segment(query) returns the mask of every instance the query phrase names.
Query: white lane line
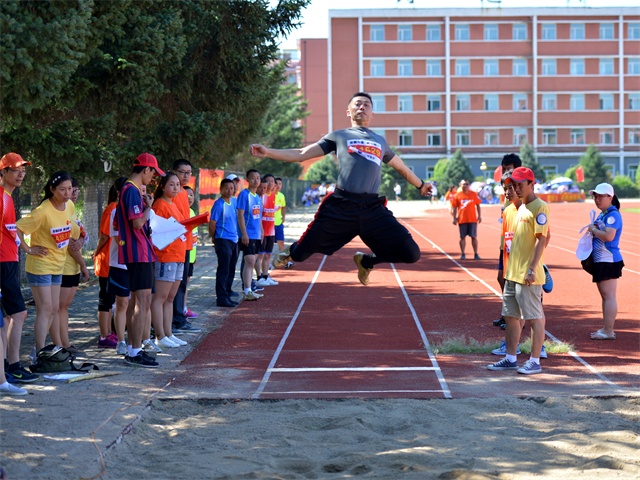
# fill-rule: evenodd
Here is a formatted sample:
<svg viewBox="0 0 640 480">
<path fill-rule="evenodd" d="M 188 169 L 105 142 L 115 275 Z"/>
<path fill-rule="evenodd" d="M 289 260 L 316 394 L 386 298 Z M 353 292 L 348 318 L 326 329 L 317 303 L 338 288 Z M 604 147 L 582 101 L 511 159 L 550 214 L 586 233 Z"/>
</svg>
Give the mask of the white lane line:
<svg viewBox="0 0 640 480">
<path fill-rule="evenodd" d="M 435 369 L 434 369 L 443 392 L 445 398 L 452 398 L 452 396 L 446 381 L 439 366 L 438 362 L 431 348 L 425 332 L 406 291 L 394 264 L 390 263 L 391 267 L 402 292 L 406 302 L 410 310 L 416 326 L 419 332 L 426 351 Z"/>
<path fill-rule="evenodd" d="M 294 395 L 317 394 L 337 394 L 341 395 L 350 394 L 377 394 L 400 393 L 404 394 L 421 393 L 442 393 L 442 390 L 355 390 L 341 391 L 333 390 L 335 391 L 305 390 L 303 391 L 267 391 L 262 393 L 265 395 L 280 395 L 287 394 Z"/>
<path fill-rule="evenodd" d="M 299 305 L 286 330 L 279 344 L 263 377 L 256 391 L 252 396 L 252 399 L 258 399 L 264 390 L 269 379 L 272 371 L 292 329 L 307 299 L 309 294 L 316 282 L 327 258 L 325 254 L 310 284 L 302 298 Z"/>
<path fill-rule="evenodd" d="M 412 229 L 419 236 L 428 242 L 442 253 L 454 263 L 460 267 L 474 278 L 478 279 L 482 284 L 486 286 L 499 297 L 501 298 L 501 296 L 496 290 L 480 279 L 474 274 L 467 269 L 463 267 L 437 245 L 412 226 L 405 223 L 405 225 Z M 615 387 L 620 390 L 624 390 L 624 388 L 619 386 L 610 380 L 605 376 L 574 352 L 568 352 L 572 357 L 582 364 L 604 382 Z M 559 339 L 546 330 L 545 331 L 547 336 L 557 343 L 562 343 Z"/>
<path fill-rule="evenodd" d="M 300 368 L 271 368 L 270 372 L 353 372 L 367 372 L 402 371 L 430 371 L 437 370 L 439 367 L 302 367 Z"/>
</svg>

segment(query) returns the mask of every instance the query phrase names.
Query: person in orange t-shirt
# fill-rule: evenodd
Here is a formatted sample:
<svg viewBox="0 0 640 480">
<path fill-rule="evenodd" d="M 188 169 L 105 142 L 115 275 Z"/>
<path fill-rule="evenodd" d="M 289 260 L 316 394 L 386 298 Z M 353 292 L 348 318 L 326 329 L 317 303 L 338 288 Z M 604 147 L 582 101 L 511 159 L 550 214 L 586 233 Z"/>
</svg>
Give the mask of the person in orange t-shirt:
<svg viewBox="0 0 640 480">
<path fill-rule="evenodd" d="M 152 321 L 156 336 L 156 345 L 161 348 L 173 348 L 186 345 L 184 341 L 178 339 L 172 334 L 173 302 L 183 277 L 187 247 L 187 241 L 188 233 L 179 237 L 162 250 L 153 247 L 159 261 L 155 263 L 155 292 L 152 297 L 151 308 Z M 154 195 L 155 199 L 152 208 L 157 216 L 165 218 L 173 218 L 178 221 L 188 218 L 183 216 L 174 200 L 182 188 L 178 175 L 174 172 L 170 171 L 162 178 Z"/>
<path fill-rule="evenodd" d="M 459 226 L 460 240 L 461 260 L 466 259 L 465 251 L 466 243 L 466 236 L 471 237 L 474 253 L 474 260 L 480 260 L 478 253 L 477 228 L 477 224 L 481 222 L 481 212 L 480 208 L 481 200 L 475 192 L 469 189 L 469 181 L 463 179 L 460 183 L 461 190 L 454 196 L 452 203 L 453 224 Z"/>
</svg>

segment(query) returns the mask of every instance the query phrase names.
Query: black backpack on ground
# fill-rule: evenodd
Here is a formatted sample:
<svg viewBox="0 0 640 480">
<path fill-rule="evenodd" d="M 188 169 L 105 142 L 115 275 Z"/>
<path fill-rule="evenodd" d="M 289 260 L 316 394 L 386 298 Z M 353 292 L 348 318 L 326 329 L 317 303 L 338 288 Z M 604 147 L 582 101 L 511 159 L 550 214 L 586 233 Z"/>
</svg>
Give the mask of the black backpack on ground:
<svg viewBox="0 0 640 480">
<path fill-rule="evenodd" d="M 51 344 L 39 350 L 37 354 L 36 363 L 30 366 L 30 370 L 35 373 L 51 373 L 72 372 L 87 373 L 91 370 L 100 370 L 95 364 L 87 363 L 83 363 L 78 369 L 74 364 L 75 356 L 65 348 Z"/>
</svg>

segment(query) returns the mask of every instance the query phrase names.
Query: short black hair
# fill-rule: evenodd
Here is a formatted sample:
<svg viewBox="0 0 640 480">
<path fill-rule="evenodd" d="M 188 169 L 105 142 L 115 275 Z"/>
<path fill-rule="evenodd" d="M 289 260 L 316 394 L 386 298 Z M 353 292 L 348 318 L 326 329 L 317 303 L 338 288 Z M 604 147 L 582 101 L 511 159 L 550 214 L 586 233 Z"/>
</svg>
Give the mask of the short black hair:
<svg viewBox="0 0 640 480">
<path fill-rule="evenodd" d="M 371 103 L 373 104 L 373 101 L 371 95 L 365 92 L 357 92 L 353 94 L 349 101 L 350 104 L 352 100 L 357 97 L 364 97 L 368 98 Z"/>
<path fill-rule="evenodd" d="M 505 155 L 504 155 L 501 162 L 501 166 L 504 167 L 508 165 L 513 165 L 515 169 L 522 166 L 522 161 L 518 155 L 514 153 L 510 153 Z"/>
<path fill-rule="evenodd" d="M 259 174 L 258 170 L 254 169 L 249 169 L 246 173 L 246 175 L 245 173 L 247 180 L 249 176 L 249 175 L 254 172 Z"/>
<path fill-rule="evenodd" d="M 192 164 L 187 160 L 182 158 L 178 159 L 176 159 L 173 163 L 171 170 L 176 170 L 182 166 L 188 166 L 192 168 L 193 168 Z"/>
<path fill-rule="evenodd" d="M 222 187 L 227 184 L 232 184 L 233 186 L 233 181 L 227 178 L 226 178 L 222 180 L 220 184 L 220 187 Z"/>
</svg>

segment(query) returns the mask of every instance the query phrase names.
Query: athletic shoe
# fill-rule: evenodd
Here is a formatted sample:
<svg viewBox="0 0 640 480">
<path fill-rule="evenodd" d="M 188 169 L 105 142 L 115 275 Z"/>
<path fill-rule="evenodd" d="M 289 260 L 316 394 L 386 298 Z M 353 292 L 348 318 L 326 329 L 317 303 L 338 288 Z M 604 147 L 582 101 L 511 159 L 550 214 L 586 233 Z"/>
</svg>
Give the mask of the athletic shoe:
<svg viewBox="0 0 640 480">
<path fill-rule="evenodd" d="M 361 283 L 365 286 L 369 284 L 369 275 L 372 269 L 373 268 L 366 268 L 362 266 L 362 260 L 365 254 L 362 252 L 356 252 L 353 259 L 358 269 L 358 278 Z"/>
<path fill-rule="evenodd" d="M 261 278 L 257 280 L 256 285 L 258 287 L 265 287 L 270 286 L 270 284 L 267 279 L 263 278 Z"/>
<path fill-rule="evenodd" d="M 238 297 L 241 295 L 238 292 L 232 291 L 229 296 L 232 297 Z"/>
<path fill-rule="evenodd" d="M 548 358 L 548 356 L 544 344 L 541 349 L 540 358 L 544 358 L 544 359 Z"/>
<path fill-rule="evenodd" d="M 3 383 L 5 384 L 0 384 L 0 395 L 6 395 L 19 396 L 28 395 L 28 390 L 18 387 L 7 382 Z"/>
<path fill-rule="evenodd" d="M 156 346 L 162 348 L 178 348 L 180 345 L 177 343 L 173 342 L 170 338 L 166 336 L 159 340 L 156 340 Z"/>
<path fill-rule="evenodd" d="M 513 370 L 518 370 L 518 365 L 517 361 L 513 362 L 507 361 L 506 357 L 499 361 L 493 364 L 487 365 L 487 369 L 494 371 Z"/>
<path fill-rule="evenodd" d="M 118 338 L 116 333 L 114 331 L 107 336 L 107 338 L 112 338 L 116 343 L 117 345 Z"/>
<path fill-rule="evenodd" d="M 107 336 L 98 340 L 98 348 L 115 348 L 117 345 L 117 337 L 116 337 L 115 341 L 111 335 Z"/>
<path fill-rule="evenodd" d="M 474 255 L 474 260 L 481 260 L 481 257 L 477 254 Z"/>
<path fill-rule="evenodd" d="M 190 322 L 186 322 L 182 327 L 177 328 L 178 331 L 185 333 L 200 333 L 202 330 L 199 328 L 193 326 Z"/>
<path fill-rule="evenodd" d="M 262 297 L 261 296 L 250 290 L 249 292 L 244 294 L 244 300 L 249 301 L 253 301 L 257 300 Z"/>
<path fill-rule="evenodd" d="M 125 341 L 121 341 L 117 343 L 116 350 L 116 354 L 119 355 L 126 355 L 128 351 L 127 346 Z"/>
<path fill-rule="evenodd" d="M 506 321 L 504 317 L 502 316 L 498 319 L 493 321 L 493 325 L 496 326 L 501 326 L 506 324 Z"/>
<path fill-rule="evenodd" d="M 133 356 L 125 355 L 124 364 L 136 367 L 153 368 L 157 368 L 159 364 L 142 349 L 137 355 Z"/>
<path fill-rule="evenodd" d="M 517 372 L 523 374 L 537 374 L 542 372 L 541 366 L 533 361 L 532 360 L 528 360 L 521 368 L 517 369 Z"/>
<path fill-rule="evenodd" d="M 551 275 L 546 265 L 543 264 L 543 268 L 545 275 L 545 282 L 543 286 L 543 291 L 546 293 L 550 293 L 553 289 L 553 280 Z"/>
<path fill-rule="evenodd" d="M 460 259 L 460 260 L 464 260 L 466 259 L 466 255 L 465 254 L 461 254 Z"/>
<path fill-rule="evenodd" d="M 506 340 L 502 340 L 500 344 L 499 348 L 495 349 L 491 351 L 492 354 L 497 355 L 503 356 L 507 354 Z M 518 343 L 516 354 L 521 354 L 521 352 L 519 344 Z"/>
<path fill-rule="evenodd" d="M 40 376 L 36 374 L 30 372 L 20 365 L 18 367 L 4 373 L 8 382 L 13 383 L 31 383 L 36 381 L 40 379 Z"/>
<path fill-rule="evenodd" d="M 161 353 L 162 349 L 155 344 L 151 339 L 147 339 L 142 342 L 142 346 L 143 350 L 149 351 L 157 353 Z"/>
<path fill-rule="evenodd" d="M 172 335 L 168 337 L 171 341 L 179 345 L 179 346 L 183 346 L 188 345 L 188 342 L 182 340 L 176 337 L 172 333 Z"/>
<path fill-rule="evenodd" d="M 237 306 L 239 304 L 233 301 L 224 299 L 224 300 L 217 301 L 216 304 L 217 307 L 221 307 L 232 308 Z"/>
<path fill-rule="evenodd" d="M 271 263 L 274 269 L 279 269 L 285 267 L 290 260 L 291 262 L 290 251 L 290 246 L 272 256 Z"/>
<path fill-rule="evenodd" d="M 199 314 L 198 314 L 194 312 L 189 308 L 188 307 L 184 315 L 188 318 L 198 318 Z"/>
<path fill-rule="evenodd" d="M 276 281 L 269 276 L 266 280 L 267 281 L 269 286 L 274 286 L 279 285 L 279 282 Z"/>
<path fill-rule="evenodd" d="M 84 355 L 84 351 L 80 349 L 74 345 L 70 345 L 69 347 L 65 347 L 65 349 L 69 352 L 74 355 Z"/>
</svg>

